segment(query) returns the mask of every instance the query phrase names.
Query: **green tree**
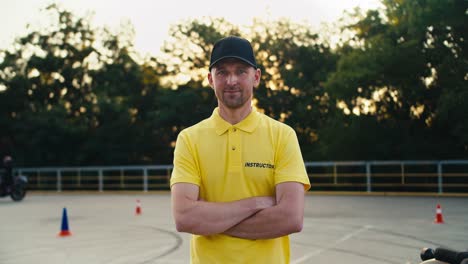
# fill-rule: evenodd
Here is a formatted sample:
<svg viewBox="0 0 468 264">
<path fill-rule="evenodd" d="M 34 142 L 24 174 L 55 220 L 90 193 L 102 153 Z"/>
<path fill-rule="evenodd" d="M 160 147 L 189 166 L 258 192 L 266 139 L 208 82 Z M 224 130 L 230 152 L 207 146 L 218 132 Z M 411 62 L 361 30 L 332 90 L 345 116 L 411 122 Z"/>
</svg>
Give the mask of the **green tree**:
<svg viewBox="0 0 468 264">
<path fill-rule="evenodd" d="M 36 30 L 17 40 L 13 49 L 2 51 L 3 60 L 0 66 L 0 85 L 4 88 L 0 95 L 2 137 L 10 139 L 19 164 L 28 165 L 58 165 L 125 164 L 147 162 L 155 158 L 156 154 L 149 155 L 151 144 L 144 138 L 148 114 L 151 110 L 159 83 L 159 76 L 154 69 L 138 64 L 134 58 L 131 29 L 118 34 L 114 34 L 105 29 L 93 29 L 86 18 L 77 18 L 70 12 L 52 4 L 46 9 L 49 16 L 55 18 L 53 25 L 43 30 Z M 154 148 L 151 153 L 159 153 Z"/>
<path fill-rule="evenodd" d="M 48 164 L 68 160 L 73 160 L 74 153 L 83 139 L 83 132 L 92 121 L 92 112 L 95 96 L 92 91 L 91 66 L 93 57 L 98 55 L 93 45 L 96 36 L 84 19 L 74 17 L 70 12 L 61 10 L 56 5 L 52 5 L 47 8 L 48 14 L 55 16 L 58 23 L 47 32 L 34 31 L 18 39 L 12 49 L 2 51 L 3 60 L 0 66 L 0 83 L 5 89 L 0 95 L 2 111 L 0 120 L 3 133 L 12 139 L 18 162 L 25 164 Z"/>
<path fill-rule="evenodd" d="M 340 58 L 336 70 L 327 81 L 326 87 L 333 99 L 344 111 L 332 119 L 339 119 L 343 112 L 350 117 L 342 118 L 344 123 L 329 122 L 330 130 L 342 130 L 348 139 L 343 146 L 351 145 L 353 138 L 357 139 L 371 131 L 378 134 L 373 144 L 360 144 L 367 154 L 360 156 L 366 159 L 387 157 L 390 152 L 394 158 L 461 158 L 467 156 L 468 145 L 466 139 L 467 126 L 466 101 L 466 72 L 467 64 L 466 47 L 467 27 L 464 1 L 456 0 L 443 1 L 427 0 L 406 1 L 402 0 L 385 0 L 383 11 L 370 10 L 356 23 L 349 26 L 356 34 L 339 51 Z M 376 154 L 373 148 L 377 144 L 382 144 L 389 147 Z M 367 127 L 369 118 L 373 119 L 378 128 L 373 125 Z M 358 126 L 351 125 L 360 119 L 363 123 Z M 352 113 L 361 115 L 359 119 L 353 118 Z M 324 146 L 333 144 L 329 141 L 323 142 Z M 346 159 L 354 158 L 351 153 Z"/>
<path fill-rule="evenodd" d="M 268 115 L 292 126 L 297 130 L 302 145 L 307 151 L 306 157 L 312 158 L 315 150 L 313 144 L 317 142 L 318 128 L 321 122 L 325 120 L 328 112 L 329 102 L 323 86 L 329 72 L 333 71 L 337 59 L 327 44 L 323 42 L 304 25 L 294 23 L 290 21 L 270 21 L 254 20 L 252 26 L 245 31 L 221 19 L 214 18 L 210 20 L 198 20 L 188 21 L 174 27 L 170 35 L 174 37 L 165 47 L 166 57 L 172 61 L 165 63 L 168 75 L 172 77 L 173 82 L 179 77 L 180 83 L 170 83 L 171 87 L 175 89 L 180 86 L 193 88 L 208 87 L 206 77 L 208 72 L 209 58 L 213 43 L 220 38 L 230 35 L 240 35 L 251 40 L 257 58 L 257 63 L 262 71 L 262 82 L 255 92 L 256 106 Z M 185 80 L 182 76 L 188 76 Z"/>
<path fill-rule="evenodd" d="M 253 27 L 256 31 L 254 32 L 253 43 L 256 43 L 258 62 L 262 70 L 262 82 L 256 92 L 257 104 L 266 114 L 290 125 L 296 130 L 305 159 L 310 160 L 319 158 L 317 148 L 319 130 L 323 122 L 327 120 L 330 106 L 327 94 L 323 85 L 330 73 L 334 71 L 337 58 L 327 43 L 320 39 L 319 35 L 312 32 L 307 25 L 299 24 L 284 20 L 279 20 L 274 22 L 257 20 Z"/>
</svg>

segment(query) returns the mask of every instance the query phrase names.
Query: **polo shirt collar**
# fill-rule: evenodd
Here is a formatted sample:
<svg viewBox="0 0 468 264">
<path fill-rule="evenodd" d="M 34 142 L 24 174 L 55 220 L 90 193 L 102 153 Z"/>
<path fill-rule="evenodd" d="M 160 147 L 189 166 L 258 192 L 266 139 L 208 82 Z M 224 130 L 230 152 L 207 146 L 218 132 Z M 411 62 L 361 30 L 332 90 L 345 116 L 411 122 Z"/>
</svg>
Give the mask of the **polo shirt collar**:
<svg viewBox="0 0 468 264">
<path fill-rule="evenodd" d="M 212 118 L 214 123 L 216 134 L 221 135 L 231 128 L 234 127 L 243 131 L 250 133 L 254 131 L 258 124 L 260 119 L 260 115 L 256 110 L 255 108 L 252 108 L 252 110 L 246 118 L 240 122 L 234 125 L 232 125 L 223 119 L 219 114 L 219 109 L 217 106 L 213 111 L 211 118 Z"/>
</svg>

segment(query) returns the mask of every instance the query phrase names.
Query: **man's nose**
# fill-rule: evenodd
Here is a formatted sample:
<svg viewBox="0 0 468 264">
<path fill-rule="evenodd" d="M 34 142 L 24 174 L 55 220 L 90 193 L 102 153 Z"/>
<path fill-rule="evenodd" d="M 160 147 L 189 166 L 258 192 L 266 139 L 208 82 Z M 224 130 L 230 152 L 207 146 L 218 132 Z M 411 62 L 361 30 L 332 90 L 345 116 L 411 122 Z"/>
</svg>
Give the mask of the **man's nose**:
<svg viewBox="0 0 468 264">
<path fill-rule="evenodd" d="M 226 81 L 228 82 L 226 83 L 231 85 L 237 83 L 238 79 L 238 77 L 234 74 L 229 74 Z"/>
</svg>

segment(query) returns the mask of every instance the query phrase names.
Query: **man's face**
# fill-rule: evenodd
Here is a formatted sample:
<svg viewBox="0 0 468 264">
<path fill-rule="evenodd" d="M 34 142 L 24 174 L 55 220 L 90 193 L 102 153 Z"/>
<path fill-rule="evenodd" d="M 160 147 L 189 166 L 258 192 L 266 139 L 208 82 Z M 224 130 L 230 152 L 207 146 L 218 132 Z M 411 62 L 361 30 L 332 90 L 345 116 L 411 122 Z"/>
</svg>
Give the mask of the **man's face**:
<svg viewBox="0 0 468 264">
<path fill-rule="evenodd" d="M 208 75 L 208 79 L 211 86 L 214 90 L 219 104 L 230 109 L 237 109 L 246 106 L 250 106 L 253 92 L 253 88 L 259 84 L 260 76 L 260 70 L 254 68 L 248 64 L 238 59 L 224 59 L 216 64 Z"/>
</svg>

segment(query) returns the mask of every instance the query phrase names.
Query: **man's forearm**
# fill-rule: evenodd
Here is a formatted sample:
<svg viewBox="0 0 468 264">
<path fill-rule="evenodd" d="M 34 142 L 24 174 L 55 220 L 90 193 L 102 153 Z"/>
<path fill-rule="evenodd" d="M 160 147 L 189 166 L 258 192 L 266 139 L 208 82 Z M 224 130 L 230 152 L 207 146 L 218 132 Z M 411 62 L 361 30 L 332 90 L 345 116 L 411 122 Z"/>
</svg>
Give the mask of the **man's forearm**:
<svg viewBox="0 0 468 264">
<path fill-rule="evenodd" d="M 245 219 L 236 225 L 227 230 L 224 234 L 236 237 L 250 239 L 268 239 L 275 238 L 291 234 L 302 230 L 302 214 L 298 215 L 292 212 L 287 208 L 279 205 L 264 209 L 253 215 Z"/>
<path fill-rule="evenodd" d="M 201 201 L 195 201 L 189 200 L 184 202 L 184 206 L 179 210 L 175 212 L 176 224 L 177 231 L 201 235 L 210 235 L 222 233 L 262 209 L 272 206 L 274 201 L 271 197 L 253 197 L 245 199 L 231 202 L 220 203 Z"/>
<path fill-rule="evenodd" d="M 279 237 L 301 231 L 303 223 L 304 201 L 304 193 L 302 184 L 294 182 L 286 182 L 277 185 L 276 190 L 276 194 L 278 202 L 275 206 L 264 209 L 237 224 L 229 229 L 224 233 L 231 236 L 249 239 L 267 239 Z"/>
</svg>

